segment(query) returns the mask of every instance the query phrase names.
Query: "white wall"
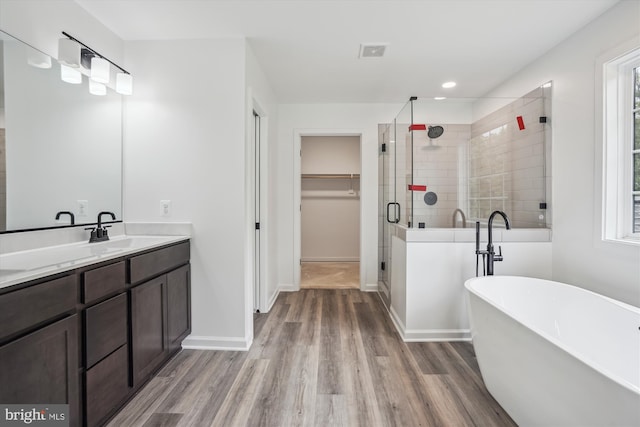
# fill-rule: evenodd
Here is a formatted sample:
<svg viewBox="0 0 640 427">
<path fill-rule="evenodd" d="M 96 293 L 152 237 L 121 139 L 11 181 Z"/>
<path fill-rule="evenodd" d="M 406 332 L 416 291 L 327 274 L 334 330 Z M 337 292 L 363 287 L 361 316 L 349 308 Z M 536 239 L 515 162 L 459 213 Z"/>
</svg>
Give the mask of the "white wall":
<svg viewBox="0 0 640 427">
<path fill-rule="evenodd" d="M 361 275 L 365 285 L 371 288 L 377 288 L 378 180 L 377 172 L 378 150 L 378 123 L 390 122 L 403 106 L 399 104 L 284 104 L 279 107 L 279 125 L 277 153 L 277 161 L 278 247 L 278 274 L 280 287 L 286 289 L 294 289 L 299 282 L 299 266 L 294 258 L 296 247 L 299 255 L 300 236 L 293 233 L 297 223 L 294 215 L 299 202 L 293 195 L 300 191 L 299 177 L 295 176 L 294 166 L 297 162 L 299 171 L 299 135 L 304 135 L 328 133 L 347 134 L 361 133 L 361 249 Z"/>
<path fill-rule="evenodd" d="M 229 39 L 225 40 L 136 41 L 126 42 L 126 66 L 136 77 L 134 95 L 127 98 L 125 105 L 124 194 L 125 220 L 134 222 L 167 221 L 186 221 L 194 224 L 191 248 L 192 277 L 192 334 L 185 342 L 185 346 L 215 348 L 245 348 L 251 343 L 246 309 L 247 293 L 246 249 L 245 114 L 245 39 Z M 160 200 L 172 200 L 171 217 L 160 217 Z"/>
<path fill-rule="evenodd" d="M 640 246 L 604 244 L 600 238 L 600 201 L 602 194 L 598 175 L 602 138 L 594 131 L 599 118 L 596 114 L 596 59 L 609 50 L 631 39 L 635 39 L 640 46 L 640 1 L 622 1 L 613 8 L 531 64 L 493 92 L 489 96 L 512 96 L 524 93 L 549 80 L 553 80 L 552 111 L 551 124 L 553 135 L 552 159 L 553 195 L 553 279 L 577 285 L 640 307 Z"/>
</svg>

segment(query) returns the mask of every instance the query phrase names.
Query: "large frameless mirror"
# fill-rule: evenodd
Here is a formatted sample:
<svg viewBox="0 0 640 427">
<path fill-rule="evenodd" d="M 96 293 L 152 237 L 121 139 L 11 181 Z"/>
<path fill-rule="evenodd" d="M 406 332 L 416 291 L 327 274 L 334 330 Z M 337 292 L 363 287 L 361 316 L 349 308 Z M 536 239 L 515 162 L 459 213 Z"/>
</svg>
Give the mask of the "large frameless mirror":
<svg viewBox="0 0 640 427">
<path fill-rule="evenodd" d="M 96 96 L 89 93 L 86 75 L 81 84 L 69 84 L 61 80 L 61 69 L 57 61 L 5 33 L 0 30 L 0 232 L 12 232 L 71 225 L 71 214 L 56 215 L 60 212 L 71 212 L 76 225 L 95 223 L 99 211 L 112 211 L 120 221 L 122 214 L 122 96 L 110 90 L 103 96 Z"/>
</svg>

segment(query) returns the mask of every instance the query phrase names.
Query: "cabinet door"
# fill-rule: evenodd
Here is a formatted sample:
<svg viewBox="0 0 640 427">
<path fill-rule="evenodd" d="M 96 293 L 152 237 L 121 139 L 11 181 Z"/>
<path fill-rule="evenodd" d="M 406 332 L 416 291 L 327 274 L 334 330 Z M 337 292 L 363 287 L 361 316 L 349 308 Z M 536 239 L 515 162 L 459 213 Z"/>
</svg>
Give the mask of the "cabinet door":
<svg viewBox="0 0 640 427">
<path fill-rule="evenodd" d="M 86 426 L 100 425 L 102 421 L 116 409 L 127 396 L 129 392 L 128 375 L 128 355 L 127 346 L 123 345 L 92 368 L 86 372 L 86 394 L 85 398 L 86 412 Z"/>
<path fill-rule="evenodd" d="M 78 389 L 79 385 L 78 366 L 78 327 L 77 315 L 73 315 L 36 331 L 0 347 L 0 402 L 7 404 L 41 403 L 46 404 L 69 404 L 70 425 L 78 425 Z"/>
<path fill-rule="evenodd" d="M 167 274 L 167 322 L 168 342 L 169 350 L 172 351 L 180 348 L 182 340 L 191 332 L 191 322 L 190 269 L 188 264 Z"/>
<path fill-rule="evenodd" d="M 131 310 L 132 334 L 131 338 L 133 381 L 136 388 L 162 362 L 167 350 L 166 333 L 166 274 L 131 289 Z"/>
</svg>

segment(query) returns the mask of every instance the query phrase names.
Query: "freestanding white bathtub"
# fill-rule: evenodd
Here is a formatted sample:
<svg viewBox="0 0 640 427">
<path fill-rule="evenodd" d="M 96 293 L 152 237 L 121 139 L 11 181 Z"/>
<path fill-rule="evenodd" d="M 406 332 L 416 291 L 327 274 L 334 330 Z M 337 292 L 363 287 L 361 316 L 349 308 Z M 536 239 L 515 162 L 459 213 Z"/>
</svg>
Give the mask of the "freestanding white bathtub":
<svg viewBox="0 0 640 427">
<path fill-rule="evenodd" d="M 574 286 L 545 280 L 511 276 L 488 276 L 466 280 L 473 343 L 483 378 L 489 391 L 520 426 L 625 426 L 640 426 L 640 309 Z"/>
</svg>

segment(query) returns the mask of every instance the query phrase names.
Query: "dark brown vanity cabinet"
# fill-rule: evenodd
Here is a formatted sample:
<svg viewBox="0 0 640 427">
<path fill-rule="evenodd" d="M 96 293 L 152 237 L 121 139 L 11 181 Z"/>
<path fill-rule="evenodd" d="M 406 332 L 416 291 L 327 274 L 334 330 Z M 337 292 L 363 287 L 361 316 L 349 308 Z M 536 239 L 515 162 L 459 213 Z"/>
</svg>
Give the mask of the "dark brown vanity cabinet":
<svg viewBox="0 0 640 427">
<path fill-rule="evenodd" d="M 136 386 L 141 383 L 157 368 L 164 358 L 168 349 L 165 335 L 166 327 L 166 275 L 157 278 L 131 289 L 131 309 L 133 381 Z"/>
<path fill-rule="evenodd" d="M 189 265 L 185 265 L 167 274 L 167 299 L 168 303 L 167 318 L 167 335 L 169 351 L 178 350 L 185 337 L 191 333 L 191 305 L 190 282 L 190 269 Z"/>
<path fill-rule="evenodd" d="M 78 302 L 77 279 L 74 274 L 17 290 L 5 289 L 0 298 L 0 402 L 4 404 L 21 404 L 38 403 L 69 404 L 69 419 L 71 427 L 80 425 L 79 384 L 79 323 L 76 308 Z"/>
<path fill-rule="evenodd" d="M 88 308 L 85 311 L 85 382 L 84 392 L 86 424 L 90 426 L 97 425 L 117 409 L 130 392 L 129 375 L 128 344 L 128 320 L 127 293 L 122 293 L 105 301 Z"/>
<path fill-rule="evenodd" d="M 70 425 L 100 426 L 107 422 L 121 407 L 178 350 L 191 329 L 190 294 L 189 241 L 179 243 L 127 256 L 69 272 L 63 277 L 0 289 L 0 403 L 68 403 L 70 407 Z"/>
<path fill-rule="evenodd" d="M 131 258 L 130 263 L 130 277 L 132 283 L 139 283 L 130 288 L 131 310 L 131 347 L 133 378 L 134 387 L 145 381 L 168 357 L 180 348 L 180 343 L 190 333 L 191 327 L 190 304 L 189 247 L 187 242 L 150 253 Z"/>
</svg>

